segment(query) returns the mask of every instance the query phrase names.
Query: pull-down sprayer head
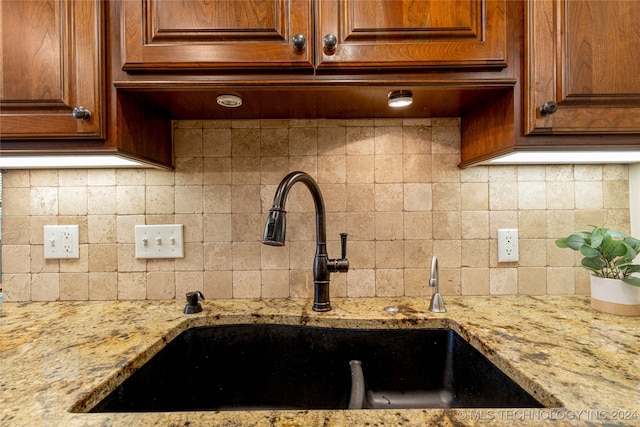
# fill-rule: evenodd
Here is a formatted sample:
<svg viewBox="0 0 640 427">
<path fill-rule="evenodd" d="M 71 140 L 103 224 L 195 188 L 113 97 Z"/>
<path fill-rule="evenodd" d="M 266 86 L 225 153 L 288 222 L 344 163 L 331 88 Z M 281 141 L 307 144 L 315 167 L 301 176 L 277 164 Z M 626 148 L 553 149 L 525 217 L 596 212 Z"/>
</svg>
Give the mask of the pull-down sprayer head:
<svg viewBox="0 0 640 427">
<path fill-rule="evenodd" d="M 285 246 L 286 228 L 286 212 L 283 208 L 273 207 L 270 211 L 265 227 L 262 243 L 273 246 Z"/>
</svg>

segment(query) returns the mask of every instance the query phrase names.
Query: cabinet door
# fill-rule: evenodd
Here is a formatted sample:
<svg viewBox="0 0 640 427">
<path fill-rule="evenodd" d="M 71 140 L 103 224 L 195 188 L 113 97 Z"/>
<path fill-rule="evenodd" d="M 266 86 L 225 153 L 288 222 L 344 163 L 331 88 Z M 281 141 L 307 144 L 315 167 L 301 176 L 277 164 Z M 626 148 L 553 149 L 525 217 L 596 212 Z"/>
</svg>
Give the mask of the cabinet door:
<svg viewBox="0 0 640 427">
<path fill-rule="evenodd" d="M 0 4 L 1 39 L 0 44 L 2 63 L 0 69 L 0 134 L 3 139 L 93 138 L 102 136 L 102 105 L 101 16 L 99 0 L 80 1 L 66 0 L 9 1 L 3 0 Z M 82 106 L 91 112 L 91 117 L 87 120 L 73 118 L 72 111 L 76 106 Z"/>
<path fill-rule="evenodd" d="M 601 1 L 587 0 L 536 0 L 528 2 L 526 11 L 525 70 L 525 134 L 537 133 L 572 134 L 619 134 L 640 133 L 640 20 L 640 3 L 636 0 Z M 556 102 L 558 112 L 542 114 L 539 108 L 548 102 Z"/>
<path fill-rule="evenodd" d="M 482 69 L 506 67 L 507 48 L 506 43 L 507 29 L 506 0 L 319 0 L 318 5 L 318 23 L 317 60 L 319 68 L 468 68 Z M 332 52 L 323 43 L 325 35 L 334 35 L 337 43 Z"/>
<path fill-rule="evenodd" d="M 261 69 L 273 67 L 312 68 L 313 43 L 312 0 L 122 0 L 124 49 L 123 70 L 209 70 L 235 68 L 249 68 Z M 295 35 L 302 35 L 306 42 L 301 50 L 294 46 Z"/>
</svg>

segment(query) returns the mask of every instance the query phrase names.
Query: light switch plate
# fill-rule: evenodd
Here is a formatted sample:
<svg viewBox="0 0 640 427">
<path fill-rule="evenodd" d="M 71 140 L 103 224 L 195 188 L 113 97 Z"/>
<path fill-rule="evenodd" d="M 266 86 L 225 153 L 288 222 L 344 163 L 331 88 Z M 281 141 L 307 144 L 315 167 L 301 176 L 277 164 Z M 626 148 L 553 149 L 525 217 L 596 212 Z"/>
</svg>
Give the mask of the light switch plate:
<svg viewBox="0 0 640 427">
<path fill-rule="evenodd" d="M 184 258 L 183 224 L 165 224 L 163 225 L 135 225 L 135 250 L 136 258 Z"/>
<path fill-rule="evenodd" d="M 45 225 L 43 229 L 44 243 L 44 259 L 68 259 L 79 258 L 79 229 L 78 225 Z"/>
</svg>

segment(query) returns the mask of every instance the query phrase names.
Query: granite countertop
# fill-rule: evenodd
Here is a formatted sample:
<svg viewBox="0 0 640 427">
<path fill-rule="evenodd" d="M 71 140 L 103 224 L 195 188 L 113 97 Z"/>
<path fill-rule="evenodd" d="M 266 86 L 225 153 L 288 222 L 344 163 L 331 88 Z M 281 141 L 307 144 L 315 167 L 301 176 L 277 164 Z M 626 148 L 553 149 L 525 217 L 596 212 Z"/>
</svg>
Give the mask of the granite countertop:
<svg viewBox="0 0 640 427">
<path fill-rule="evenodd" d="M 402 426 L 447 425 L 455 426 L 494 425 L 555 425 L 559 424 L 592 425 L 607 422 L 613 425 L 637 425 L 640 408 L 640 318 L 619 317 L 596 312 L 589 307 L 589 297 L 550 296 L 522 297 L 445 297 L 448 311 L 442 314 L 429 313 L 427 298 L 408 298 L 334 299 L 332 312 L 316 313 L 311 310 L 311 301 L 303 299 L 203 301 L 203 312 L 193 315 L 182 314 L 184 303 L 177 301 L 6 303 L 1 304 L 0 333 L 0 422 L 1 426 L 145 426 L 152 425 L 193 426 L 200 425 L 249 426 L 331 426 L 354 425 Z M 490 409 L 362 410 L 136 413 L 72 413 L 69 409 L 90 407 L 98 397 L 95 390 L 113 388 L 183 330 L 196 326 L 237 323 L 277 323 L 320 326 L 382 328 L 451 327 L 549 409 Z M 386 313 L 383 308 L 392 305 L 401 308 L 397 314 Z"/>
</svg>

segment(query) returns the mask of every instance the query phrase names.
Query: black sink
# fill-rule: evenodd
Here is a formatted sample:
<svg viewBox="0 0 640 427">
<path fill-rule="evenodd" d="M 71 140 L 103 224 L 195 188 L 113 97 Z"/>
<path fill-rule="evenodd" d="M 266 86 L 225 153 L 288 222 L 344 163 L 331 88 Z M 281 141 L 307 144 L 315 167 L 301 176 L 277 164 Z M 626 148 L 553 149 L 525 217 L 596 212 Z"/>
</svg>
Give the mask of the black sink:
<svg viewBox="0 0 640 427">
<path fill-rule="evenodd" d="M 93 408 L 90 412 L 109 412 L 288 409 L 348 409 L 352 386 L 350 360 L 360 360 L 368 390 L 383 390 L 402 400 L 402 396 L 449 396 L 435 403 L 429 399 L 417 399 L 418 403 L 409 407 L 453 407 L 472 408 L 543 407 L 535 399 L 451 329 L 340 329 L 299 326 L 254 324 L 194 328 L 183 332 Z"/>
</svg>

